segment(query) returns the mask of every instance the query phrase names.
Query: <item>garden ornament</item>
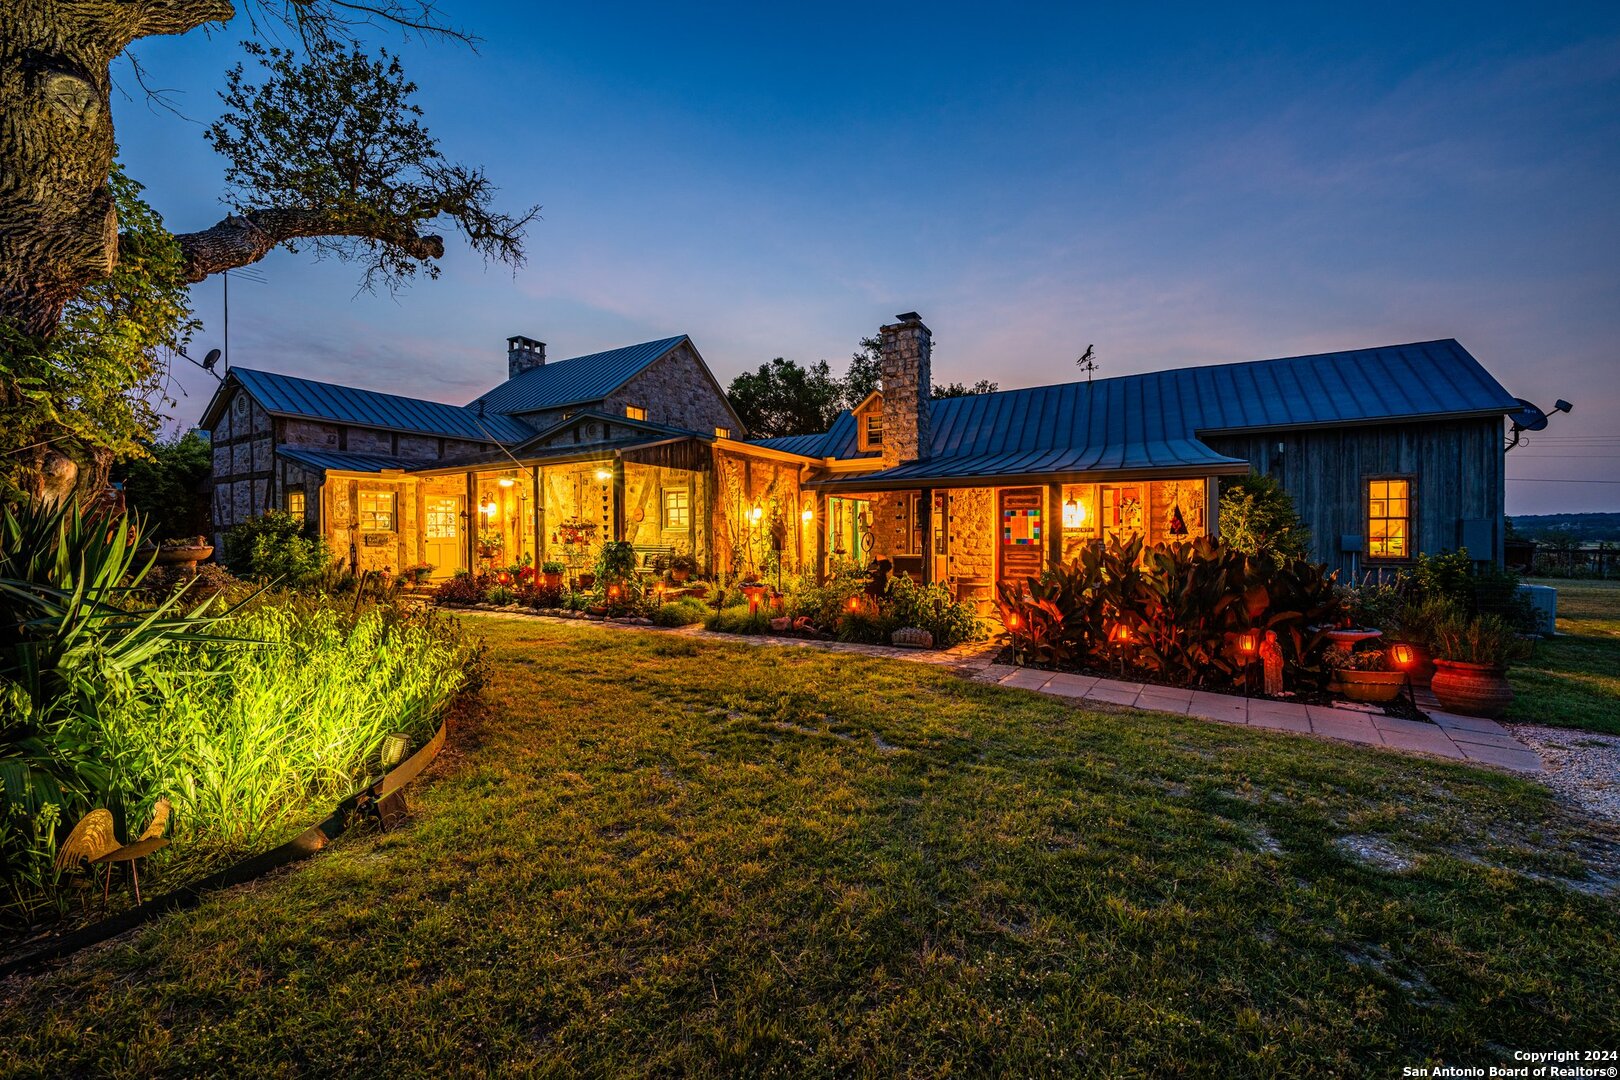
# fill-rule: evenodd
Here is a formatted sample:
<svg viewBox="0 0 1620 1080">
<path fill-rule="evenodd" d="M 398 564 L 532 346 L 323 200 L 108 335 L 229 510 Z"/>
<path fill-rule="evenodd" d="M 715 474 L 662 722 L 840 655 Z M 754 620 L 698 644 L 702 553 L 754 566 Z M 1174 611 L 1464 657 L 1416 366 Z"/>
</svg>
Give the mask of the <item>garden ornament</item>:
<svg viewBox="0 0 1620 1080">
<path fill-rule="evenodd" d="M 1265 695 L 1274 697 L 1280 695 L 1283 690 L 1282 670 L 1283 666 L 1283 657 L 1275 631 L 1268 630 L 1260 650 L 1263 669 L 1263 683 Z"/>
</svg>

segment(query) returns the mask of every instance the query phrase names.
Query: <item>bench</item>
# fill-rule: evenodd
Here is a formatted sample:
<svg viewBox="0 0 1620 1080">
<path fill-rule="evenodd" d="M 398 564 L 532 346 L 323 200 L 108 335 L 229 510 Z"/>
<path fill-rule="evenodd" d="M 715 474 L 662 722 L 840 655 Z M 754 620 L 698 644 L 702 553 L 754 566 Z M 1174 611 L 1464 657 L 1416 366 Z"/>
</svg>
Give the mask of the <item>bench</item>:
<svg viewBox="0 0 1620 1080">
<path fill-rule="evenodd" d="M 654 560 L 660 557 L 667 557 L 675 554 L 675 548 L 670 545 L 633 545 L 637 558 L 637 573 L 644 576 L 649 575 L 655 575 L 659 572 L 653 567 Z"/>
</svg>

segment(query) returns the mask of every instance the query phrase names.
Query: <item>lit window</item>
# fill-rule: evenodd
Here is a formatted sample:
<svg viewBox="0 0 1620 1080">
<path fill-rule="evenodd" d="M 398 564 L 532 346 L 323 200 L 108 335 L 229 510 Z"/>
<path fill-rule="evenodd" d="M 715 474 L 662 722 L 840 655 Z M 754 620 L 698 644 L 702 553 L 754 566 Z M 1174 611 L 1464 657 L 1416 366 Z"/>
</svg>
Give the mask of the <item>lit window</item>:
<svg viewBox="0 0 1620 1080">
<path fill-rule="evenodd" d="M 289 514 L 300 518 L 306 516 L 306 494 L 301 488 L 287 491 L 286 498 L 286 509 Z"/>
<path fill-rule="evenodd" d="M 360 527 L 362 531 L 379 532 L 393 532 L 395 528 L 395 502 L 393 492 L 369 492 L 361 491 L 359 495 L 359 509 Z"/>
<path fill-rule="evenodd" d="M 883 418 L 881 413 L 871 413 L 862 417 L 861 426 L 861 450 L 881 449 L 883 442 Z"/>
<path fill-rule="evenodd" d="M 689 492 L 683 488 L 674 488 L 663 491 L 663 529 L 687 529 L 691 526 Z"/>
<path fill-rule="evenodd" d="M 1367 510 L 1368 558 L 1406 559 L 1411 556 L 1410 521 L 1410 481 L 1402 479 L 1388 479 L 1368 481 Z"/>
<path fill-rule="evenodd" d="M 647 410 L 643 407 L 631 405 L 625 405 L 625 414 L 628 419 L 639 421 L 646 421 L 647 417 Z"/>
<path fill-rule="evenodd" d="M 731 428 L 716 426 L 713 431 L 716 437 L 724 439 L 731 439 Z"/>
</svg>

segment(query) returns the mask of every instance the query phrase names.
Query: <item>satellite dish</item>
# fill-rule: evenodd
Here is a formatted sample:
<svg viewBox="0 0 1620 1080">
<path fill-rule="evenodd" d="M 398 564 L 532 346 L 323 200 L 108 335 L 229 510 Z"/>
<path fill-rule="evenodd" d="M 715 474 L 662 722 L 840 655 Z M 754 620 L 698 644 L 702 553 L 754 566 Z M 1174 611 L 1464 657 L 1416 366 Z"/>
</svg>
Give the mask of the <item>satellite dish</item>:
<svg viewBox="0 0 1620 1080">
<path fill-rule="evenodd" d="M 201 367 L 206 371 L 212 372 L 222 354 L 220 348 L 214 348 L 207 353 L 201 363 Z"/>
<path fill-rule="evenodd" d="M 1539 431 L 1545 429 L 1548 425 L 1548 417 L 1539 407 L 1523 398 L 1516 398 L 1520 408 L 1509 415 L 1514 429 L 1522 431 Z"/>
</svg>

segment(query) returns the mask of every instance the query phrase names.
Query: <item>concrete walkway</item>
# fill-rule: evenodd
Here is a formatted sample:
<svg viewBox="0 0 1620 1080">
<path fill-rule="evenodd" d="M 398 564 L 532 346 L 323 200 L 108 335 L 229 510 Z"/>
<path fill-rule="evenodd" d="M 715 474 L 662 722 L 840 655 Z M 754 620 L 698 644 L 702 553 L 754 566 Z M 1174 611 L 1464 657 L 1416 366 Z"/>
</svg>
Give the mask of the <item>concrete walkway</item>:
<svg viewBox="0 0 1620 1080">
<path fill-rule="evenodd" d="M 1090 703 L 1135 708 L 1424 754 L 1533 774 L 1544 771 L 1537 753 L 1494 720 L 1445 713 L 1425 688 L 1418 691 L 1418 704 L 1434 723 L 1388 717 L 1375 707 L 1355 705 L 1320 706 L 1243 697 L 992 663 L 1000 647 L 992 642 L 971 643 L 946 650 L 920 650 L 813 639 L 713 633 L 697 625 L 676 629 L 662 629 L 615 620 L 564 618 L 511 609 L 480 606 L 458 610 L 490 617 L 669 634 L 724 643 L 786 648 L 801 647 L 948 667 L 973 680 Z"/>
<path fill-rule="evenodd" d="M 1352 704 L 1322 706 L 1244 697 L 997 664 L 991 664 L 974 677 L 982 681 L 1084 702 L 1132 707 L 1252 727 L 1334 739 L 1488 765 L 1523 773 L 1542 773 L 1542 762 L 1533 750 L 1493 720 L 1446 713 L 1419 700 L 1433 724 L 1391 717 L 1374 708 Z"/>
</svg>

